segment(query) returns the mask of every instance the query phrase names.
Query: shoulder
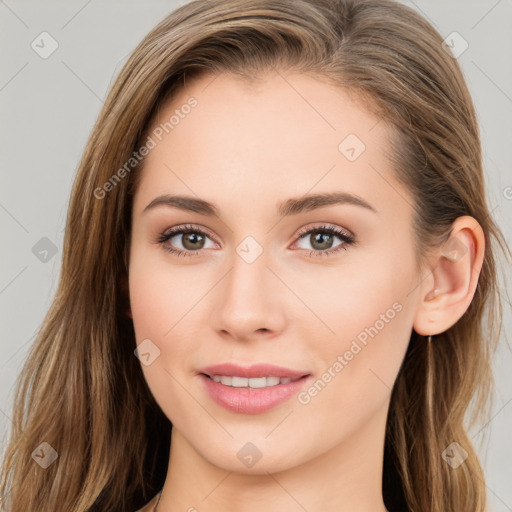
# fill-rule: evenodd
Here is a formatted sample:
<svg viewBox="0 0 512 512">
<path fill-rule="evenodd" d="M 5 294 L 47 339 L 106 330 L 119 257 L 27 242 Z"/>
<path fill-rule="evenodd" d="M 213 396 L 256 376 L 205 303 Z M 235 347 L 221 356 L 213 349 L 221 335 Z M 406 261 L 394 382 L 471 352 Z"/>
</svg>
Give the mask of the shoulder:
<svg viewBox="0 0 512 512">
<path fill-rule="evenodd" d="M 153 512 L 154 508 L 155 507 L 157 502 L 160 495 L 160 493 L 156 494 L 153 499 L 149 502 L 142 508 L 136 511 L 137 512 Z"/>
</svg>

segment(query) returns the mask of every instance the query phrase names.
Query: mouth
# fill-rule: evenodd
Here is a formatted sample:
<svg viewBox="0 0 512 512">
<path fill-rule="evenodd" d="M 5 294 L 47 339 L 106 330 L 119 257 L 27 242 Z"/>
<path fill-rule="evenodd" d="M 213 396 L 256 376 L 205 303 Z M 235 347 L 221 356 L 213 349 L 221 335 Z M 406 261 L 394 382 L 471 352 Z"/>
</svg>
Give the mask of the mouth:
<svg viewBox="0 0 512 512">
<path fill-rule="evenodd" d="M 203 373 L 201 374 L 217 383 L 236 388 L 251 388 L 256 389 L 281 385 L 291 383 L 289 382 L 294 382 L 309 376 L 309 373 L 300 377 L 284 377 L 268 376 L 247 378 L 249 377 L 222 375 L 211 375 Z"/>
<path fill-rule="evenodd" d="M 224 385 L 233 387 L 242 388 L 246 387 L 253 388 L 259 388 L 270 387 L 290 383 L 310 375 L 310 372 L 296 370 L 273 364 L 261 363 L 245 366 L 234 363 L 220 363 L 222 364 L 212 365 L 199 369 L 197 373 Z"/>
<path fill-rule="evenodd" d="M 218 365 L 202 368 L 197 374 L 201 381 L 207 394 L 215 403 L 231 412 L 242 414 L 258 414 L 266 412 L 286 402 L 303 389 L 312 378 L 312 373 L 294 370 L 280 366 L 265 364 L 258 364 L 246 367 L 231 363 L 225 363 Z"/>
</svg>

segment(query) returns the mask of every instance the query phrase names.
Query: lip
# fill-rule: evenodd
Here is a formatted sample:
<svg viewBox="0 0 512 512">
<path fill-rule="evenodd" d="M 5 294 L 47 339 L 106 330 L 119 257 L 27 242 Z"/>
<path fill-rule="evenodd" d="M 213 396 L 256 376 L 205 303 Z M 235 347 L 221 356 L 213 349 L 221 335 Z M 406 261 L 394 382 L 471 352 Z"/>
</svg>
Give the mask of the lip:
<svg viewBox="0 0 512 512">
<path fill-rule="evenodd" d="M 218 365 L 208 366 L 198 370 L 199 374 L 205 374 L 211 376 L 215 375 L 236 376 L 248 378 L 267 377 L 289 378 L 294 379 L 309 375 L 309 372 L 305 371 L 299 371 L 276 365 L 270 364 L 255 364 L 248 367 L 244 367 L 233 363 L 224 363 Z"/>
<path fill-rule="evenodd" d="M 279 366 L 267 364 L 258 364 L 248 367 L 244 367 L 230 363 L 205 367 L 198 371 L 198 375 L 211 399 L 217 404 L 231 412 L 246 414 L 260 414 L 272 409 L 287 401 L 301 390 L 311 378 L 311 374 Z M 262 388 L 237 388 L 225 385 L 212 379 L 211 375 L 236 376 L 250 378 L 269 376 L 284 378 L 297 379 L 290 382 Z"/>
</svg>

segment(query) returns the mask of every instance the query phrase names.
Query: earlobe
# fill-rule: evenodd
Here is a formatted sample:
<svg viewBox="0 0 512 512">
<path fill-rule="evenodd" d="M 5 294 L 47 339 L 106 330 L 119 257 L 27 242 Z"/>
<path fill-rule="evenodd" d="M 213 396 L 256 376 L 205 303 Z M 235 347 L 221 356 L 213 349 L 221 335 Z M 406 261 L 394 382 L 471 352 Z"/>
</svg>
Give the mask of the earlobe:
<svg viewBox="0 0 512 512">
<path fill-rule="evenodd" d="M 452 229 L 448 239 L 436 252 L 432 260 L 428 278 L 422 280 L 418 300 L 418 306 L 413 326 L 415 331 L 421 335 L 434 335 L 445 331 L 454 325 L 463 315 L 467 310 L 474 296 L 483 262 L 485 250 L 485 238 L 482 228 L 474 218 L 469 216 L 458 217 L 452 225 Z"/>
</svg>

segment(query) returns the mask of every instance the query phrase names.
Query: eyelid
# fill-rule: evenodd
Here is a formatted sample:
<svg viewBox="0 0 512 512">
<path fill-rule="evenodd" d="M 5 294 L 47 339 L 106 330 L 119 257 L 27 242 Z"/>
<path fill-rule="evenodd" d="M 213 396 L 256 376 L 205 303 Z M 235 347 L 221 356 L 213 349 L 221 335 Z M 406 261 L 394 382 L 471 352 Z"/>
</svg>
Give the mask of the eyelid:
<svg viewBox="0 0 512 512">
<path fill-rule="evenodd" d="M 340 226 L 334 225 L 330 225 L 332 224 L 324 222 L 317 225 L 308 225 L 300 229 L 297 233 L 297 238 L 299 238 L 303 235 L 311 231 L 318 230 L 327 229 L 331 229 L 342 232 L 348 238 L 355 238 L 353 233 L 347 229 Z"/>
<path fill-rule="evenodd" d="M 303 249 L 303 251 L 307 251 L 307 256 L 310 258 L 324 257 L 326 258 L 338 256 L 339 252 L 348 250 L 351 246 L 355 246 L 357 242 L 355 235 L 350 231 L 345 228 L 327 223 L 321 223 L 321 225 L 312 226 L 310 225 L 306 226 L 300 230 L 295 241 L 293 242 L 292 247 L 307 237 L 307 235 L 317 232 L 325 232 L 330 234 L 341 240 L 341 243 L 333 248 L 318 251 L 311 249 Z"/>
<path fill-rule="evenodd" d="M 214 233 L 206 227 L 193 224 L 185 224 L 183 225 L 179 225 L 168 228 L 161 233 L 158 238 L 162 238 L 170 236 L 174 236 L 177 234 L 181 234 L 188 231 L 201 233 L 210 237 L 213 241 L 219 245 L 221 245 L 216 239 L 216 237 Z"/>
</svg>

